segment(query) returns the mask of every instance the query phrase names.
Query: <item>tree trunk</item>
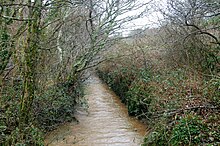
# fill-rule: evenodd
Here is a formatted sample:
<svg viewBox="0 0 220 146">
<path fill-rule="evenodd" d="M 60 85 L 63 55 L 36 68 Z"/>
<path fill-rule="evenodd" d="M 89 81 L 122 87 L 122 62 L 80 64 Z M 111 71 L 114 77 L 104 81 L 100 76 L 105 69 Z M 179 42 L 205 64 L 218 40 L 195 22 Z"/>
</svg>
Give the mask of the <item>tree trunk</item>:
<svg viewBox="0 0 220 146">
<path fill-rule="evenodd" d="M 40 28 L 41 8 L 41 4 L 42 4 L 41 0 L 35 0 L 32 4 L 31 0 L 29 0 L 28 2 L 29 8 L 28 6 L 29 11 L 28 16 L 28 26 L 26 42 L 25 46 L 24 57 L 25 60 L 24 65 L 24 75 L 23 90 L 23 94 L 21 99 L 20 108 L 19 127 L 22 134 L 24 131 L 24 127 L 30 123 L 31 119 L 31 113 L 33 100 L 35 96 L 36 80 L 36 67 L 38 59 L 39 42 Z"/>
</svg>

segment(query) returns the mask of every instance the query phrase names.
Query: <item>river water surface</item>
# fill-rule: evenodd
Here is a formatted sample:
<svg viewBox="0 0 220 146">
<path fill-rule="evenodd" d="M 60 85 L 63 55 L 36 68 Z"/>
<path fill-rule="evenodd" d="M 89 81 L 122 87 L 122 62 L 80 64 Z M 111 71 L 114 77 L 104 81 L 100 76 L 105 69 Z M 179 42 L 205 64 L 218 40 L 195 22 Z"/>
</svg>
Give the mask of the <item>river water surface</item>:
<svg viewBox="0 0 220 146">
<path fill-rule="evenodd" d="M 78 109 L 75 115 L 79 122 L 79 123 L 74 122 L 61 126 L 56 130 L 47 135 L 45 142 L 45 145 L 52 146 L 139 146 L 141 143 L 146 132 L 146 128 L 144 124 L 135 119 L 128 116 L 126 107 L 122 104 L 117 96 L 108 88 L 106 84 L 102 83 L 99 78 L 95 76 L 92 76 L 88 79 L 85 91 L 86 93 L 86 98 L 88 101 L 88 111 Z"/>
</svg>

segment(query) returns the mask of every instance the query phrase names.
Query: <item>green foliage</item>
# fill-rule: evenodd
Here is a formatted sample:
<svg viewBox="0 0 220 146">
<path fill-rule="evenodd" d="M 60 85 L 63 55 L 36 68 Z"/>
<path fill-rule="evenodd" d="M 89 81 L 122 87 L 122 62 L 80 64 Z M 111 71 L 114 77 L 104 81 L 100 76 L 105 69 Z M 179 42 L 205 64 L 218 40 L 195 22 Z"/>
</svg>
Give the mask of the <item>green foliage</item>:
<svg viewBox="0 0 220 146">
<path fill-rule="evenodd" d="M 166 121 L 162 121 L 161 119 L 161 121 L 157 123 L 159 124 L 155 124 L 153 130 L 145 137 L 144 142 L 142 145 L 143 146 L 165 146 L 169 145 L 168 134 L 169 134 L 168 131 L 166 123 Z"/>
<path fill-rule="evenodd" d="M 140 115 L 145 114 L 148 110 L 149 105 L 150 105 L 153 98 L 151 92 L 152 94 L 152 87 L 148 84 L 151 80 L 151 76 L 149 71 L 145 70 L 140 70 L 139 75 L 138 73 L 137 79 L 133 81 L 127 93 L 126 92 L 126 97 L 128 101 L 127 104 L 129 114 L 132 115 L 139 116 L 140 118 Z"/>
<path fill-rule="evenodd" d="M 44 136 L 42 132 L 46 132 L 53 129 L 60 124 L 64 122 L 70 121 L 74 119 L 73 113 L 74 111 L 74 106 L 76 103 L 76 99 L 83 96 L 82 87 L 80 83 L 71 84 L 67 83 L 51 86 L 39 93 L 36 99 L 34 100 L 33 109 L 31 112 L 32 122 L 28 125 L 25 126 L 25 131 L 21 132 L 18 127 L 19 119 L 18 117 L 20 105 L 20 99 L 22 88 L 22 82 L 19 82 L 13 86 L 9 83 L 4 85 L 2 95 L 0 101 L 0 145 L 6 146 L 13 145 L 20 145 L 25 146 L 34 145 L 39 146 L 43 145 L 43 138 Z"/>
<path fill-rule="evenodd" d="M 25 131 L 21 133 L 21 131 L 17 128 L 11 132 L 11 134 L 6 137 L 4 142 L 3 145 L 8 146 L 8 145 L 23 146 L 35 145 L 36 146 L 41 146 L 45 145 L 43 143 L 43 134 L 39 129 L 32 125 L 30 125 L 25 127 Z"/>
<path fill-rule="evenodd" d="M 200 143 L 204 137 L 204 133 L 207 132 L 208 129 L 204 122 L 201 119 L 201 118 L 195 115 L 191 114 L 190 114 L 183 117 L 179 120 L 177 120 L 175 125 L 173 129 L 172 130 L 171 135 L 171 139 L 170 141 L 171 145 L 175 146 L 182 145 L 195 145 Z"/>
<path fill-rule="evenodd" d="M 209 50 L 204 53 L 206 55 L 204 55 L 205 57 L 203 61 L 201 63 L 202 67 L 205 73 L 206 72 L 210 72 L 215 73 L 220 71 L 220 67 L 218 65 L 220 62 L 220 56 L 218 55 L 220 51 L 220 46 L 215 46 L 217 47 L 211 47 L 207 49 Z"/>
<path fill-rule="evenodd" d="M 18 126 L 19 118 L 18 120 L 19 108 L 19 99 L 21 94 L 22 84 L 19 82 L 13 86 L 12 87 L 10 83 L 8 83 L 2 88 L 4 92 L 2 92 L 2 95 L 0 101 L 0 145 L 6 146 L 13 145 L 34 145 L 39 146 L 43 145 L 43 135 L 38 128 L 30 123 L 30 125 L 26 125 L 25 132 L 24 130 L 25 135 L 22 136 L 22 135 Z"/>
<path fill-rule="evenodd" d="M 168 125 L 166 122 L 159 122 L 148 135 L 145 139 L 143 146 L 172 146 L 193 145 L 206 145 L 210 144 L 212 145 L 216 145 L 220 142 L 219 139 L 219 127 L 216 129 L 209 127 L 209 126 L 205 120 L 202 120 L 202 117 L 197 115 L 194 113 L 189 113 L 182 116 L 176 116 L 177 120 Z"/>
<path fill-rule="evenodd" d="M 203 91 L 205 96 L 209 98 L 214 103 L 212 104 L 220 105 L 220 77 L 218 76 L 214 76 L 216 77 L 213 77 L 210 81 L 206 82 L 206 85 Z"/>
<path fill-rule="evenodd" d="M 75 109 L 76 99 L 83 96 L 82 87 L 79 83 L 70 86 L 69 84 L 61 84 L 50 87 L 42 94 L 35 99 L 34 104 L 34 111 L 37 124 L 42 130 L 46 131 L 54 129 L 55 127 L 64 122 L 73 120 L 74 116 L 73 114 Z"/>
<path fill-rule="evenodd" d="M 135 76 L 136 75 L 132 73 L 132 71 L 127 68 L 121 68 L 118 70 L 116 70 L 112 72 L 106 73 L 108 72 L 103 72 L 99 70 L 98 73 L 99 75 L 109 86 L 121 99 L 123 103 L 127 103 L 128 101 L 127 97 L 126 99 L 126 94 L 128 91 L 132 81 L 134 80 Z"/>
<path fill-rule="evenodd" d="M 0 75 L 6 67 L 9 61 L 9 59 L 11 55 L 11 53 L 9 43 L 10 39 L 10 35 L 7 33 L 6 28 L 5 28 L 1 30 L 0 28 L 0 45 L 1 43 L 0 48 Z"/>
</svg>

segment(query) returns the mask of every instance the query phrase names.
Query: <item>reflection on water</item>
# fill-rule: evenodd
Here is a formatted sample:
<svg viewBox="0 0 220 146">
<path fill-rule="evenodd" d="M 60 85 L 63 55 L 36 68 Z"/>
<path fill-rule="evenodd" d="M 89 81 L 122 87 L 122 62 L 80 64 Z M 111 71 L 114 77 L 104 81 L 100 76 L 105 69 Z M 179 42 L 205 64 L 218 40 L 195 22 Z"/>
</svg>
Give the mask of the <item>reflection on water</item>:
<svg viewBox="0 0 220 146">
<path fill-rule="evenodd" d="M 113 92 L 109 90 L 107 86 L 100 81 L 98 77 L 92 76 L 87 83 L 86 90 L 86 97 L 88 100 L 89 108 L 87 112 L 79 109 L 76 113 L 76 118 L 79 120 L 79 124 L 73 122 L 60 127 L 56 130 L 52 132 L 47 136 L 45 141 L 46 145 L 53 146 L 138 146 L 141 142 L 146 131 L 146 127 L 141 123 L 135 119 L 128 116 L 126 107 L 120 102 L 118 98 Z"/>
</svg>

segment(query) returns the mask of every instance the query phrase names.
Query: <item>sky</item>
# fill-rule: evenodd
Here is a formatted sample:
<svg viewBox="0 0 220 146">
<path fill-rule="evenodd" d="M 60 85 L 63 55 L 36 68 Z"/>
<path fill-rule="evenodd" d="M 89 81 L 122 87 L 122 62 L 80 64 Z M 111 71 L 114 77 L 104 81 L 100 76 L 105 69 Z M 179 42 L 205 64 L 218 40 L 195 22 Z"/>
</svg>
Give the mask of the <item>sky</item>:
<svg viewBox="0 0 220 146">
<path fill-rule="evenodd" d="M 130 31 L 131 30 L 137 29 L 142 28 L 140 29 L 150 28 L 154 28 L 159 26 L 160 25 L 159 20 L 161 20 L 163 17 L 161 13 L 155 11 L 155 8 L 160 8 L 158 7 L 164 8 L 166 5 L 166 0 L 154 0 L 151 5 L 152 9 L 141 18 L 134 20 L 126 24 L 125 25 L 126 28 L 123 30 L 119 30 L 123 32 L 123 35 L 127 35 Z M 131 11 L 121 16 L 121 17 L 125 17 L 134 15 L 139 13 L 145 9 L 143 7 L 142 9 L 134 11 Z M 140 2 L 147 1 L 145 0 L 140 0 Z"/>
</svg>

